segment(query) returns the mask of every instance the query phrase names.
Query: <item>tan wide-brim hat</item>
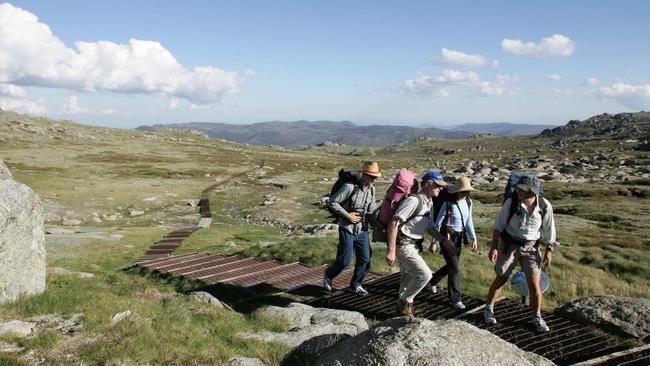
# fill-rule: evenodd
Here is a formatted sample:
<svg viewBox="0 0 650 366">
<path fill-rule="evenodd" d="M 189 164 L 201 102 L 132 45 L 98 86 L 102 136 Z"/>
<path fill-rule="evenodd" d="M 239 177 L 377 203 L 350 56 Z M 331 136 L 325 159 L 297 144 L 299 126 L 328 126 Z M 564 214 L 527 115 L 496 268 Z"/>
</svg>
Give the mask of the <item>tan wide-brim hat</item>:
<svg viewBox="0 0 650 366">
<path fill-rule="evenodd" d="M 383 172 L 379 170 L 379 167 L 377 162 L 369 162 L 371 161 L 364 163 L 362 170 L 362 173 L 365 174 L 376 177 L 380 177 L 383 176 Z"/>
<path fill-rule="evenodd" d="M 455 184 L 449 186 L 448 191 L 453 194 L 455 193 L 462 192 L 469 192 L 477 190 L 471 186 L 471 181 L 466 177 L 462 177 L 457 180 Z"/>
</svg>

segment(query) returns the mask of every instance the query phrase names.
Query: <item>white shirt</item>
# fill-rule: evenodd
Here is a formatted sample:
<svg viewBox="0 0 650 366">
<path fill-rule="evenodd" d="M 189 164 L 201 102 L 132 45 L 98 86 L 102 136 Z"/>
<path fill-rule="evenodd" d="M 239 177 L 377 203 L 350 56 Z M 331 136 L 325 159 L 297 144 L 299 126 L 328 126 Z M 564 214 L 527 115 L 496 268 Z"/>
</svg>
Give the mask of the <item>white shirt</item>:
<svg viewBox="0 0 650 366">
<path fill-rule="evenodd" d="M 529 241 L 535 241 L 541 238 L 541 242 L 550 246 L 560 245 L 556 240 L 556 235 L 553 211 L 550 202 L 543 198 L 546 203 L 546 212 L 542 221 L 542 211 L 537 200 L 533 209 L 532 214 L 529 215 L 525 204 L 522 202 L 515 212 L 511 219 L 507 223 L 511 202 L 510 197 L 504 204 L 495 221 L 494 228 L 500 232 L 507 231 L 514 239 Z"/>
</svg>

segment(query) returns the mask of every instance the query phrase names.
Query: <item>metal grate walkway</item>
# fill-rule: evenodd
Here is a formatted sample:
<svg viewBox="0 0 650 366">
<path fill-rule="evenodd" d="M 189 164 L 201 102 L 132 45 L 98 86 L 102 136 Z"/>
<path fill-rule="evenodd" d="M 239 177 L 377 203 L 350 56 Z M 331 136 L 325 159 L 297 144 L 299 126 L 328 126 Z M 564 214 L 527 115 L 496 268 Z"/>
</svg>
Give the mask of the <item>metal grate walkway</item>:
<svg viewBox="0 0 650 366">
<path fill-rule="evenodd" d="M 291 291 L 306 286 L 312 286 L 322 290 L 322 280 L 326 266 L 310 267 L 297 263 L 284 264 L 277 261 L 262 261 L 252 258 L 242 258 L 238 256 L 226 256 L 221 254 L 201 253 L 190 253 L 182 255 L 136 262 L 134 266 L 155 272 L 185 279 L 199 281 L 207 285 L 222 284 L 245 288 L 257 294 Z M 336 289 L 343 289 L 348 287 L 352 274 L 352 270 L 342 272 L 335 280 L 332 286 Z M 377 274 L 370 272 L 366 277 L 370 280 L 378 278 Z"/>
<path fill-rule="evenodd" d="M 486 324 L 483 320 L 482 310 L 485 301 L 469 296 L 463 296 L 462 300 L 466 307 L 463 311 L 449 306 L 446 289 L 433 294 L 425 289 L 415 298 L 415 316 L 433 320 L 459 318 L 494 334 L 526 351 L 532 352 L 547 358 L 559 365 L 570 365 L 632 348 L 636 345 L 633 341 L 615 336 L 593 326 L 589 326 L 553 313 L 543 313 L 544 318 L 551 329 L 549 333 L 537 333 L 530 322 L 530 308 L 515 300 L 504 299 L 495 304 L 495 314 L 499 323 L 495 325 Z M 379 320 L 395 317 L 397 296 L 400 276 L 396 273 L 369 282 L 363 285 L 371 294 L 362 298 L 349 293 L 339 292 L 306 302 L 310 305 L 362 312 L 366 317 Z M 628 365 L 647 365 L 647 351 L 640 351 L 641 355 L 626 355 Z"/>
</svg>

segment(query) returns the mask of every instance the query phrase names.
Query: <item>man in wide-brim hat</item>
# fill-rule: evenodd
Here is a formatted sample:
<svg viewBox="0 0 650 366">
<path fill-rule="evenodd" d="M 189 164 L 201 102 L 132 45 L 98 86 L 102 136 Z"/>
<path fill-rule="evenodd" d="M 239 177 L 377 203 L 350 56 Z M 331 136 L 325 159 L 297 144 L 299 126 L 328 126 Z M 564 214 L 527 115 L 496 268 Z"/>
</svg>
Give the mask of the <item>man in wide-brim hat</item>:
<svg viewBox="0 0 650 366">
<path fill-rule="evenodd" d="M 446 264 L 433 274 L 429 287 L 433 293 L 437 293 L 437 285 L 446 275 L 448 278 L 448 284 L 447 288 L 450 305 L 458 309 L 464 309 L 465 305 L 461 301 L 462 294 L 460 280 L 460 256 L 463 243 L 472 245 L 472 252 L 478 251 L 478 245 L 472 217 L 472 202 L 469 196 L 470 192 L 475 191 L 467 177 L 460 177 L 455 184 L 449 186 L 447 190 L 450 195 L 450 199 L 442 204 L 438 212 L 438 216 L 434 218 L 437 229 L 454 243 L 452 247 L 443 247 L 442 254 L 445 260 Z M 437 245 L 434 239 L 429 248 L 432 253 L 436 252 Z"/>
<path fill-rule="evenodd" d="M 367 215 L 375 211 L 375 190 L 373 184 L 375 179 L 383 175 L 377 162 L 369 162 L 364 163 L 361 171 L 362 175 L 358 184 L 350 183 L 343 184 L 330 198 L 328 205 L 331 211 L 335 212 L 338 217 L 339 233 L 339 239 L 336 258 L 335 262 L 324 271 L 323 287 L 328 291 L 332 291 L 332 280 L 350 265 L 354 252 L 356 258 L 354 270 L 348 290 L 364 297 L 368 292 L 361 286 L 365 276 L 369 270 L 372 253 L 369 241 Z"/>
</svg>

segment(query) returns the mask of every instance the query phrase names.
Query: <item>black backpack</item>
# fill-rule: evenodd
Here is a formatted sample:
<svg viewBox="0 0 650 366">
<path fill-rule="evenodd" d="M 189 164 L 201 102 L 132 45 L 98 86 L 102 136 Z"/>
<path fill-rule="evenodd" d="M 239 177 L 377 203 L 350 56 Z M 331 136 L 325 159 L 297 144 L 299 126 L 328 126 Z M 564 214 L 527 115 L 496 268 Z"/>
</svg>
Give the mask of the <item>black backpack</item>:
<svg viewBox="0 0 650 366">
<path fill-rule="evenodd" d="M 356 169 L 344 168 L 339 170 L 338 174 L 338 178 L 332 187 L 329 196 L 330 201 L 331 197 L 346 183 L 351 183 L 357 186 L 360 184 L 362 173 Z M 327 207 L 332 214 L 337 214 L 330 209 L 329 200 Z M 352 195 L 345 200 L 346 201 L 341 203 L 342 207 Z"/>
<path fill-rule="evenodd" d="M 516 192 L 516 187 L 524 175 L 528 175 L 539 187 L 539 194 L 537 198 L 541 211 L 542 219 L 543 220 L 547 210 L 546 202 L 543 197 L 544 188 L 541 181 L 534 175 L 521 172 L 512 172 L 504 191 L 504 198 L 502 204 L 504 204 L 509 197 L 511 201 L 508 218 L 505 224 L 507 224 L 514 215 L 520 203 L 519 198 Z"/>
</svg>

